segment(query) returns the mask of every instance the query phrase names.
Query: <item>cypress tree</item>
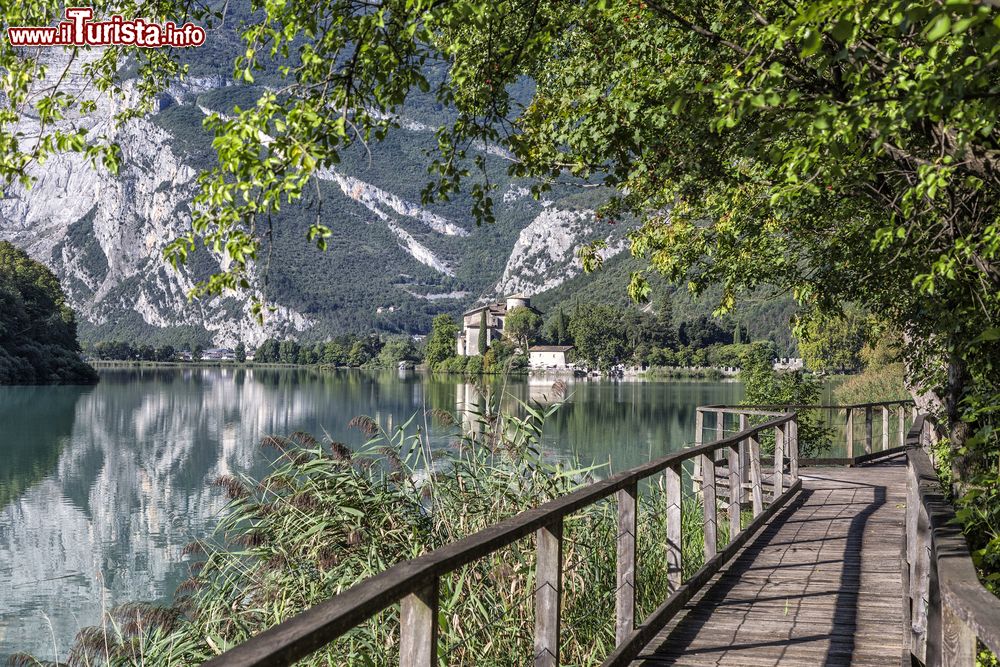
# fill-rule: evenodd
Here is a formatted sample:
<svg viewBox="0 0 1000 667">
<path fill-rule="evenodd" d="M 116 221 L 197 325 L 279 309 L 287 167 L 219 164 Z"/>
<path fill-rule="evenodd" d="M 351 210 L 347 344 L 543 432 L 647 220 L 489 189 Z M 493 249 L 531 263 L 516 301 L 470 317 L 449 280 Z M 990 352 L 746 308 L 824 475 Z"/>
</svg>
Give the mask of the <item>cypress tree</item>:
<svg viewBox="0 0 1000 667">
<path fill-rule="evenodd" d="M 478 351 L 480 355 L 484 355 L 488 346 L 487 339 L 487 312 L 488 308 L 484 308 L 481 314 L 479 331 L 478 346 Z"/>
</svg>

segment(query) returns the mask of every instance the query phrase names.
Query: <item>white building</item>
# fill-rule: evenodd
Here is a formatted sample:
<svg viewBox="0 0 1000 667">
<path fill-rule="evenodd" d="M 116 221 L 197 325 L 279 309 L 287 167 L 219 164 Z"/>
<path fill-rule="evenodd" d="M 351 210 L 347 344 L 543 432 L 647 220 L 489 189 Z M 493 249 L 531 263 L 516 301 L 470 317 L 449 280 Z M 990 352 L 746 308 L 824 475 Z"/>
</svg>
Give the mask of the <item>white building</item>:
<svg viewBox="0 0 1000 667">
<path fill-rule="evenodd" d="M 572 346 L 558 345 L 537 345 L 529 348 L 529 366 L 534 369 L 565 369 L 569 367 L 567 359 L 568 354 L 573 348 Z"/>
</svg>

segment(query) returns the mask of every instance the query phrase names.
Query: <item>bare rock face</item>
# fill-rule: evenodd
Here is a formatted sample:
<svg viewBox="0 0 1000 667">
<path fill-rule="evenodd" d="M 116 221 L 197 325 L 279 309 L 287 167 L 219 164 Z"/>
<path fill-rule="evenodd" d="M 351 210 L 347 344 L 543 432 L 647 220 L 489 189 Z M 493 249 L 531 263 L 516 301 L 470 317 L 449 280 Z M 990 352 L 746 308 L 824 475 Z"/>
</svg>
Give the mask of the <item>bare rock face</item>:
<svg viewBox="0 0 1000 667">
<path fill-rule="evenodd" d="M 601 229 L 592 212 L 563 210 L 548 206 L 520 233 L 496 289 L 497 294 L 510 294 L 517 293 L 534 294 L 554 288 L 580 273 L 583 269 L 579 259 L 579 249 L 586 241 L 603 237 L 609 245 L 603 252 L 605 259 L 616 255 L 626 248 L 625 242 L 619 234 L 609 234 L 606 229 Z"/>
<path fill-rule="evenodd" d="M 117 175 L 92 165 L 78 154 L 60 154 L 33 169 L 33 187 L 10 186 L 0 201 L 0 239 L 10 240 L 50 267 L 60 278 L 72 304 L 82 319 L 99 325 L 130 311 L 136 313 L 149 325 L 160 327 L 191 325 L 207 328 L 218 344 L 233 345 L 238 337 L 253 345 L 274 334 L 293 335 L 308 328 L 309 319 L 279 304 L 263 328 L 253 319 L 246 300 L 227 297 L 192 304 L 186 297 L 194 282 L 186 270 L 175 271 L 163 262 L 164 246 L 190 228 L 189 204 L 197 173 L 176 151 L 170 134 L 146 118 L 119 124 L 113 118 L 120 108 L 106 97 L 100 97 L 96 113 L 65 121 L 88 129 L 91 138 L 105 136 L 122 148 L 122 168 Z M 180 100 L 226 81 L 210 77 L 175 85 L 157 104 L 163 108 L 166 99 Z M 83 88 L 82 59 L 70 64 L 69 89 Z M 49 71 L 59 71 L 67 64 L 63 53 L 53 50 Z"/>
</svg>

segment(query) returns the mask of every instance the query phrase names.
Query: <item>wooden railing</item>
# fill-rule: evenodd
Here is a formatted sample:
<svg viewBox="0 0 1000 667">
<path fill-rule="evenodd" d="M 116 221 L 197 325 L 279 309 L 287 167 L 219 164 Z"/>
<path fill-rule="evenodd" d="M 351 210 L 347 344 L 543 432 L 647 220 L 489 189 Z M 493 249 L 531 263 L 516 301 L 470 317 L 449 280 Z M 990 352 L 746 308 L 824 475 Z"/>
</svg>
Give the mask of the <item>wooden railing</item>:
<svg viewBox="0 0 1000 667">
<path fill-rule="evenodd" d="M 696 444 L 701 442 L 706 428 L 717 438 L 723 437 L 725 433 L 746 428 L 752 417 L 772 414 L 777 410 L 811 411 L 826 412 L 824 423 L 829 426 L 843 427 L 843 433 L 838 433 L 833 444 L 843 443 L 844 457 L 827 456 L 812 458 L 800 458 L 799 465 L 825 464 L 830 465 L 856 465 L 904 451 L 908 423 L 917 418 L 917 410 L 912 400 L 840 405 L 710 405 L 696 408 Z M 878 439 L 875 438 L 875 414 L 880 415 Z M 860 439 L 857 432 L 858 426 L 864 424 Z"/>
<path fill-rule="evenodd" d="M 437 631 L 439 578 L 534 533 L 536 546 L 536 579 L 534 589 L 534 664 L 538 667 L 556 667 L 559 663 L 563 553 L 563 520 L 575 511 L 614 495 L 617 502 L 618 528 L 615 621 L 616 648 L 603 665 L 627 665 L 641 649 L 746 542 L 780 508 L 799 490 L 797 418 L 794 413 L 769 413 L 767 421 L 708 443 L 674 453 L 589 485 L 415 559 L 405 561 L 256 636 L 206 663 L 214 667 L 287 665 L 318 650 L 386 608 L 400 602 L 400 664 L 404 667 L 429 667 L 437 664 Z M 636 611 L 638 483 L 664 472 L 667 501 L 666 562 L 650 565 L 667 570 L 671 594 L 654 612 L 637 624 Z M 697 460 L 706 473 L 701 485 L 705 563 L 689 580 L 682 581 L 682 472 L 685 461 Z M 728 502 L 729 543 L 719 550 L 717 528 L 719 509 L 716 468 L 720 452 L 729 472 L 723 491 L 728 499 L 740 496 L 739 456 L 747 451 L 749 487 L 754 518 L 743 527 L 740 503 Z M 774 462 L 767 495 L 760 451 L 761 433 L 773 432 L 775 441 Z"/>
<path fill-rule="evenodd" d="M 978 642 L 1000 656 L 1000 601 L 980 583 L 963 534 L 952 507 L 945 496 L 927 450 L 937 440 L 936 430 L 930 418 L 918 415 L 908 434 L 906 528 L 902 555 L 903 567 L 904 627 L 904 664 L 910 665 L 913 659 L 928 667 L 974 667 Z"/>
</svg>

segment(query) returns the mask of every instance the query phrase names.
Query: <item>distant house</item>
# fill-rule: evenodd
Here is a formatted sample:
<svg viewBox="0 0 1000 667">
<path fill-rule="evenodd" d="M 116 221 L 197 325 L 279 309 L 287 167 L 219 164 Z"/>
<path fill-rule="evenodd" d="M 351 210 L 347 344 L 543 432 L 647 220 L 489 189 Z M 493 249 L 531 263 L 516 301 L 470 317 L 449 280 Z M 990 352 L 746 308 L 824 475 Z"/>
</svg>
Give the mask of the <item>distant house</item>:
<svg viewBox="0 0 1000 667">
<path fill-rule="evenodd" d="M 211 348 L 204 351 L 202 357 L 203 360 L 235 360 L 235 350 L 228 348 Z"/>
<path fill-rule="evenodd" d="M 560 345 L 537 345 L 529 348 L 529 367 L 536 369 L 565 369 L 569 367 L 567 359 L 568 354 L 573 348 L 572 346 Z"/>
<path fill-rule="evenodd" d="M 472 356 L 479 355 L 485 352 L 479 350 L 480 329 L 483 323 L 483 314 L 485 310 L 486 340 L 487 347 L 504 335 L 504 324 L 507 314 L 512 310 L 519 307 L 526 307 L 541 315 L 539 311 L 531 306 L 529 297 L 523 294 L 516 294 L 506 298 L 505 302 L 490 303 L 471 309 L 463 314 L 463 328 L 457 339 L 457 355 L 462 356 Z"/>
</svg>

